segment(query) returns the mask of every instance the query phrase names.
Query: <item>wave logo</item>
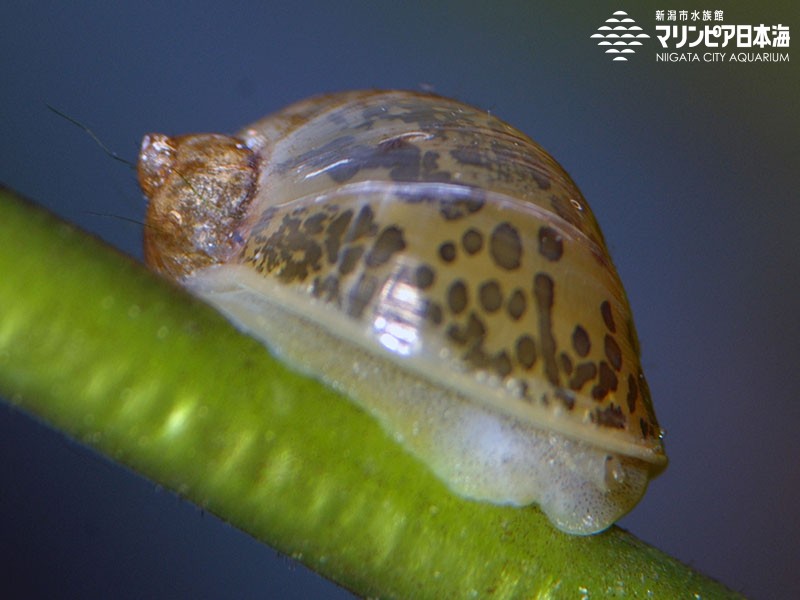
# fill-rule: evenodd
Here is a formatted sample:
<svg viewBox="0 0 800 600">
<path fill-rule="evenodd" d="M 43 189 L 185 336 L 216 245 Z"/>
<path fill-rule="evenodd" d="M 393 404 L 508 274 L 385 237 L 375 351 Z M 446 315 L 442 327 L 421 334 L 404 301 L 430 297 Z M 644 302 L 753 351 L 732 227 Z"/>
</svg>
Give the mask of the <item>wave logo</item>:
<svg viewBox="0 0 800 600">
<path fill-rule="evenodd" d="M 642 28 L 635 24 L 634 19 L 630 18 L 625 11 L 616 11 L 605 22 L 605 24 L 599 27 L 596 33 L 591 36 L 592 39 L 599 39 L 598 46 L 607 47 L 605 53 L 613 56 L 613 61 L 628 61 L 626 55 L 631 55 L 635 53 L 634 47 L 643 46 L 640 40 L 651 37 L 643 32 Z"/>
</svg>

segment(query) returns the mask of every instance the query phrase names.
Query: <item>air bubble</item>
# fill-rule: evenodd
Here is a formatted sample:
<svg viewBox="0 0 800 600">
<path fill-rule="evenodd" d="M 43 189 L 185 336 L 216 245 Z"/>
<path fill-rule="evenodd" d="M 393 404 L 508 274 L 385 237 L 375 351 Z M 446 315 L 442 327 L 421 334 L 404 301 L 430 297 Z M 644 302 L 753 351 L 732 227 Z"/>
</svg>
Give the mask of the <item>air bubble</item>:
<svg viewBox="0 0 800 600">
<path fill-rule="evenodd" d="M 625 483 L 625 471 L 623 466 L 618 457 L 609 454 L 606 458 L 606 477 L 605 475 L 606 485 L 610 488 L 617 487 Z"/>
</svg>

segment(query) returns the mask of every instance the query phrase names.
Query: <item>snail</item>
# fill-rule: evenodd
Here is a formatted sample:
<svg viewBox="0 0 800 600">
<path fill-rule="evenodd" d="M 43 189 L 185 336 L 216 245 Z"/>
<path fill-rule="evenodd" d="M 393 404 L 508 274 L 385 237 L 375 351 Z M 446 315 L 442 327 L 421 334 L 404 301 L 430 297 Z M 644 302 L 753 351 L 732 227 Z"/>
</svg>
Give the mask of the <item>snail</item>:
<svg viewBox="0 0 800 600">
<path fill-rule="evenodd" d="M 475 500 L 523 506 L 536 503 L 563 532 L 585 535 L 602 531 L 634 507 L 667 460 L 639 357 L 639 346 L 628 301 L 596 220 L 577 187 L 559 164 L 530 138 L 485 111 L 437 95 L 402 91 L 358 91 L 321 96 L 298 102 L 241 130 L 237 135 L 144 136 L 137 173 L 148 202 L 144 244 L 146 264 L 203 298 L 289 363 L 342 390 L 377 419 L 409 451 L 420 459 L 456 494 Z"/>
</svg>

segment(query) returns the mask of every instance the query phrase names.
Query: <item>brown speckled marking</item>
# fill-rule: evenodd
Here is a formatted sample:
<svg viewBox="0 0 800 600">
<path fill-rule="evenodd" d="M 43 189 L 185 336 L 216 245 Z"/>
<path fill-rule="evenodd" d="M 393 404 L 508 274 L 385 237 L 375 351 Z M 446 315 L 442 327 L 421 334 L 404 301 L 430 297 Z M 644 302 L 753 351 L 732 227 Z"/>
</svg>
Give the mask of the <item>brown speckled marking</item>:
<svg viewBox="0 0 800 600">
<path fill-rule="evenodd" d="M 447 296 L 447 303 L 450 309 L 454 314 L 458 315 L 467 307 L 468 301 L 468 294 L 467 287 L 462 280 L 456 280 L 450 285 Z"/>
<path fill-rule="evenodd" d="M 395 226 L 390 226 L 383 229 L 377 238 L 372 248 L 365 258 L 366 265 L 369 267 L 378 267 L 389 261 L 393 254 L 400 252 L 405 249 L 406 245 L 403 236 L 402 230 Z"/>
<path fill-rule="evenodd" d="M 375 222 L 375 215 L 369 204 L 365 204 L 359 211 L 353 223 L 351 231 L 349 233 L 349 240 L 357 240 L 367 236 L 371 236 L 375 234 L 377 230 L 377 226 Z"/>
<path fill-rule="evenodd" d="M 622 357 L 621 350 L 619 346 L 612 336 L 606 335 L 604 340 L 605 344 L 605 354 L 609 361 L 616 371 L 620 371 L 622 364 Z"/>
<path fill-rule="evenodd" d="M 592 420 L 601 426 L 624 429 L 627 421 L 621 407 L 611 404 L 609 406 L 603 409 L 599 408 L 592 413 Z"/>
<path fill-rule="evenodd" d="M 522 367 L 527 370 L 531 369 L 535 364 L 537 357 L 535 343 L 534 339 L 528 335 L 521 335 L 516 342 L 516 354 L 517 360 Z"/>
<path fill-rule="evenodd" d="M 486 353 L 483 347 L 483 340 L 482 337 L 473 343 L 468 345 L 467 351 L 463 354 L 462 359 L 472 370 L 485 371 L 492 369 L 492 357 Z"/>
<path fill-rule="evenodd" d="M 589 355 L 589 352 L 592 348 L 592 343 L 589 339 L 589 334 L 584 328 L 579 325 L 575 325 L 575 329 L 572 330 L 572 346 L 581 358 Z"/>
<path fill-rule="evenodd" d="M 581 390 L 586 383 L 595 379 L 597 375 L 597 368 L 595 363 L 589 362 L 577 364 L 573 375 L 569 382 L 569 387 L 574 390 Z"/>
<path fill-rule="evenodd" d="M 353 210 L 346 210 L 340 214 L 329 223 L 326 233 L 327 233 L 324 245 L 329 263 L 336 263 L 337 261 L 342 238 L 348 227 L 353 216 Z"/>
<path fill-rule="evenodd" d="M 439 255 L 444 262 L 449 263 L 456 259 L 456 248 L 453 242 L 446 242 L 441 244 L 439 248 Z"/>
<path fill-rule="evenodd" d="M 603 301 L 600 307 L 602 317 L 605 324 L 608 329 L 611 333 L 616 333 L 616 328 L 612 313 L 610 303 L 607 301 Z"/>
<path fill-rule="evenodd" d="M 556 351 L 556 343 L 552 331 L 552 318 L 551 313 L 554 302 L 554 282 L 549 275 L 542 273 L 535 274 L 533 290 L 538 310 L 540 342 L 544 363 L 545 374 L 552 385 L 559 386 L 559 375 L 555 357 Z"/>
<path fill-rule="evenodd" d="M 416 268 L 414 275 L 414 282 L 415 286 L 422 290 L 430 288 L 435 279 L 435 272 L 429 265 L 421 265 Z"/>
<path fill-rule="evenodd" d="M 465 167 L 476 167 L 480 171 L 485 171 L 488 180 L 535 182 L 540 190 L 548 190 L 551 186 L 550 180 L 546 173 L 535 165 L 531 165 L 513 144 L 502 140 L 496 139 L 491 142 L 491 149 L 487 150 L 471 145 L 461 147 L 451 151 L 450 155 L 456 162 Z"/>
<path fill-rule="evenodd" d="M 360 318 L 365 308 L 372 300 L 372 298 L 378 288 L 378 282 L 377 278 L 366 275 L 362 275 L 351 289 L 348 295 L 347 314 L 352 317 L 356 318 Z"/>
<path fill-rule="evenodd" d="M 573 368 L 572 360 L 566 352 L 562 352 L 559 356 L 560 365 L 561 369 L 567 376 L 571 375 Z"/>
<path fill-rule="evenodd" d="M 499 284 L 495 279 L 482 284 L 479 289 L 478 295 L 480 303 L 484 310 L 488 313 L 493 313 L 500 309 L 503 301 L 502 292 Z"/>
<path fill-rule="evenodd" d="M 563 252 L 563 242 L 561 237 L 555 230 L 550 227 L 540 227 L 538 236 L 539 248 L 539 253 L 548 260 L 554 262 L 561 259 Z"/>
<path fill-rule="evenodd" d="M 617 377 L 613 371 L 605 361 L 601 361 L 599 365 L 599 382 L 592 390 L 592 395 L 595 400 L 601 401 L 612 391 L 617 389 L 618 382 Z"/>
<path fill-rule="evenodd" d="M 575 398 L 574 394 L 569 391 L 562 388 L 559 388 L 555 393 L 555 397 L 562 402 L 566 409 L 572 411 L 575 405 Z"/>
<path fill-rule="evenodd" d="M 641 417 L 639 421 L 640 427 L 641 432 L 644 439 L 656 438 L 659 436 L 659 432 L 658 428 L 648 421 Z"/>
<path fill-rule="evenodd" d="M 324 223 L 327 216 L 323 213 L 318 213 L 310 216 L 303 222 L 303 230 L 308 235 L 317 235 L 323 231 Z"/>
<path fill-rule="evenodd" d="M 256 267 L 260 270 L 275 271 L 278 278 L 286 284 L 297 280 L 304 281 L 310 272 L 319 270 L 323 252 L 320 246 L 301 231 L 300 227 L 302 220 L 285 214 L 279 228 L 270 237 L 265 240 L 262 252 L 263 257 Z"/>
<path fill-rule="evenodd" d="M 424 313 L 429 320 L 435 325 L 440 325 L 443 321 L 444 317 L 443 312 L 441 305 L 435 302 L 431 301 L 427 301 L 424 309 Z"/>
<path fill-rule="evenodd" d="M 477 229 L 468 229 L 464 234 L 462 238 L 462 245 L 466 253 L 471 255 L 479 252 L 483 246 L 483 236 Z"/>
<path fill-rule="evenodd" d="M 501 351 L 495 356 L 494 363 L 494 369 L 500 377 L 505 377 L 509 375 L 512 371 L 512 366 L 511 361 L 506 351 Z"/>
<path fill-rule="evenodd" d="M 326 302 L 334 302 L 339 303 L 339 279 L 334 275 L 329 275 L 324 278 L 316 277 L 313 283 L 312 292 L 313 296 Z"/>
<path fill-rule="evenodd" d="M 505 222 L 496 226 L 491 233 L 489 249 L 491 257 L 499 268 L 510 271 L 519 268 L 521 263 L 522 251 L 522 243 L 518 231 L 509 223 Z"/>
<path fill-rule="evenodd" d="M 509 316 L 512 320 L 517 321 L 525 314 L 526 308 L 526 300 L 524 292 L 520 289 L 516 289 L 512 293 L 509 298 L 507 305 L 507 309 Z"/>
<path fill-rule="evenodd" d="M 464 218 L 481 210 L 485 204 L 483 198 L 473 198 L 465 199 L 459 198 L 454 200 L 442 199 L 440 202 L 440 215 L 447 221 L 456 221 Z"/>
<path fill-rule="evenodd" d="M 449 327 L 447 333 L 450 338 L 457 344 L 461 346 L 478 347 L 486 333 L 486 329 L 484 324 L 474 311 L 470 313 L 466 326 L 461 326 L 454 324 Z"/>
<path fill-rule="evenodd" d="M 338 270 L 341 275 L 346 275 L 352 272 L 356 267 L 364 252 L 364 247 L 359 245 L 357 246 L 351 246 L 343 249 L 340 255 Z"/>
<path fill-rule="evenodd" d="M 626 399 L 628 407 L 630 413 L 634 413 L 636 408 L 636 402 L 638 394 L 638 389 L 635 377 L 631 374 L 629 374 L 628 379 L 628 393 Z"/>
</svg>

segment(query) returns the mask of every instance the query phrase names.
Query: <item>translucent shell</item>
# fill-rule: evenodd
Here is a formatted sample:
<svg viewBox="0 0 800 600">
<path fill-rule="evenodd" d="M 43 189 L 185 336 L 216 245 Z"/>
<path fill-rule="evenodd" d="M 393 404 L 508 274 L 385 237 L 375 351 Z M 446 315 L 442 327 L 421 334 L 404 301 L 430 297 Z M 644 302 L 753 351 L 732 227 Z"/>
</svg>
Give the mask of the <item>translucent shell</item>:
<svg viewBox="0 0 800 600">
<path fill-rule="evenodd" d="M 194 291 L 290 362 L 343 390 L 374 416 L 457 493 L 479 500 L 522 505 L 536 502 L 561 530 L 582 535 L 602 531 L 633 507 L 667 461 L 640 362 L 638 344 L 627 299 L 592 212 L 568 175 L 545 151 L 525 135 L 486 112 L 446 98 L 420 93 L 363 91 L 324 96 L 297 103 L 246 128 L 236 136 L 146 136 L 139 164 L 140 183 L 150 199 L 145 237 L 146 260 L 151 266 Z"/>
</svg>

